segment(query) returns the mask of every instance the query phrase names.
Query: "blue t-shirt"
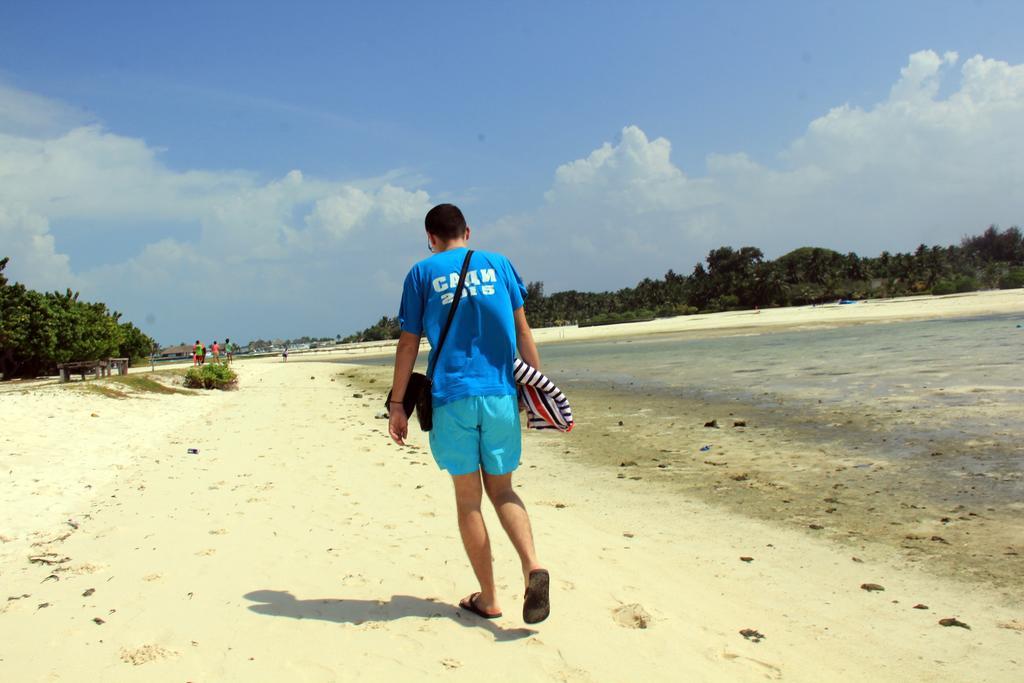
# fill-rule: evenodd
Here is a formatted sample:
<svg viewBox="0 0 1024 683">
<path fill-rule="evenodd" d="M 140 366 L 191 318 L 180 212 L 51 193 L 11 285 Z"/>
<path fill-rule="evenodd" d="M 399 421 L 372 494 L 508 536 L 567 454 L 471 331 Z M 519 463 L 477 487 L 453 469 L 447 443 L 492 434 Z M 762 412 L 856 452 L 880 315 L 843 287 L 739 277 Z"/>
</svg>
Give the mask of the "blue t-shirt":
<svg viewBox="0 0 1024 683">
<path fill-rule="evenodd" d="M 513 311 L 523 306 L 526 289 L 519 275 L 506 257 L 492 252 L 475 251 L 469 264 L 462 296 L 439 359 L 435 358 L 435 350 L 449 313 L 467 248 L 458 248 L 436 254 L 414 265 L 405 279 L 399 317 L 401 330 L 417 335 L 426 334 L 432 348 L 427 362 L 434 366 L 432 395 L 436 406 L 472 396 L 515 395 L 516 389 L 512 369 L 516 351 L 516 336 Z"/>
</svg>

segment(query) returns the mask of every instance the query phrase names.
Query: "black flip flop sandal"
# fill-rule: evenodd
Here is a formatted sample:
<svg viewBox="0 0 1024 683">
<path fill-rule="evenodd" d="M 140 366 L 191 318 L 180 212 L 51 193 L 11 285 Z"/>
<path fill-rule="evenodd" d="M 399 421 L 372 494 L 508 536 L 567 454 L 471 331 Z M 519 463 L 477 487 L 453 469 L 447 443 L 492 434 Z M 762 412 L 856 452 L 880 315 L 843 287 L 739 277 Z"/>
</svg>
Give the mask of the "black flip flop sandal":
<svg viewBox="0 0 1024 683">
<path fill-rule="evenodd" d="M 548 617 L 550 612 L 549 593 L 549 574 L 547 570 L 539 569 L 530 572 L 525 597 L 523 609 L 523 619 L 525 623 L 530 624 L 542 622 Z"/>
<path fill-rule="evenodd" d="M 502 613 L 492 614 L 483 611 L 476 603 L 477 598 L 482 594 L 480 592 L 476 592 L 459 603 L 459 607 L 475 614 L 485 619 L 496 619 L 502 617 Z"/>
</svg>

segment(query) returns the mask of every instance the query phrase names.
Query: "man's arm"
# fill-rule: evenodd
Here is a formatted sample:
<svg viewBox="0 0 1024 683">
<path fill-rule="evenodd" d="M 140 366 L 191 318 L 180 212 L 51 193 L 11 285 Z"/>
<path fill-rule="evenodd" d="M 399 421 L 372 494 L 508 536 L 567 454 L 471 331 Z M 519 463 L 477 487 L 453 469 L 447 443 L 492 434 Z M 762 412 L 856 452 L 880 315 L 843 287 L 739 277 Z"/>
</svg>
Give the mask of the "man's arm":
<svg viewBox="0 0 1024 683">
<path fill-rule="evenodd" d="M 393 378 L 391 399 L 393 404 L 400 403 L 404 398 L 411 374 L 414 368 L 420 345 L 420 336 L 402 330 L 397 346 Z M 401 406 L 389 405 L 389 432 L 393 440 L 400 445 L 405 445 L 404 440 L 408 434 L 408 417 Z"/>
<path fill-rule="evenodd" d="M 540 369 L 540 357 L 533 338 L 532 332 L 526 317 L 524 308 L 520 307 L 514 311 L 514 315 L 517 343 L 519 354 L 523 361 L 537 369 Z"/>
</svg>

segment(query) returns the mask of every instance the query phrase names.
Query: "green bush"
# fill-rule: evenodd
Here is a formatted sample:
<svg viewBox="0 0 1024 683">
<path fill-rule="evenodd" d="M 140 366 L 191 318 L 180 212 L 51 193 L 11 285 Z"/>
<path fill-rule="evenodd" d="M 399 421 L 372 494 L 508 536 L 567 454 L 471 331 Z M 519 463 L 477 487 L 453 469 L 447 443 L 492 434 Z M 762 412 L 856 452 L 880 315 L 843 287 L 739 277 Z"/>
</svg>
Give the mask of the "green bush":
<svg viewBox="0 0 1024 683">
<path fill-rule="evenodd" d="M 955 288 L 957 293 L 971 292 L 976 291 L 980 288 L 976 279 L 969 276 L 960 276 L 955 281 Z"/>
<path fill-rule="evenodd" d="M 237 388 L 238 381 L 237 375 L 228 365 L 219 363 L 212 363 L 189 369 L 185 376 L 184 385 L 190 388 L 215 389 L 228 390 Z"/>
<path fill-rule="evenodd" d="M 740 308 L 740 302 L 738 296 L 734 294 L 724 294 L 724 295 L 714 298 L 709 301 L 707 310 L 711 312 L 721 312 Z"/>
<path fill-rule="evenodd" d="M 1024 288 L 1024 268 L 1011 268 L 1007 274 L 1000 279 L 999 284 L 999 289 L 1007 289 Z"/>
<path fill-rule="evenodd" d="M 932 287 L 931 291 L 933 295 L 943 295 L 955 293 L 961 293 L 977 291 L 980 287 L 978 281 L 973 277 L 964 275 L 956 277 L 952 280 L 943 280 L 938 282 Z"/>
</svg>

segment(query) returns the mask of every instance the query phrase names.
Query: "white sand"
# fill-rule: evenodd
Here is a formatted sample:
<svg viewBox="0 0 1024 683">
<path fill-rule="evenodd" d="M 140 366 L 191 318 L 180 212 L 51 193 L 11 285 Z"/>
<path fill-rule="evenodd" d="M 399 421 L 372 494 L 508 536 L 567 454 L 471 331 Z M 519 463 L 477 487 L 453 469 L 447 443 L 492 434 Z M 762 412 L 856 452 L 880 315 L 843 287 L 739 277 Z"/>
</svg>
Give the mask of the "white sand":
<svg viewBox="0 0 1024 683">
<path fill-rule="evenodd" d="M 889 322 L 1000 314 L 1024 314 L 1024 289 L 1015 289 L 940 296 L 925 296 L 872 300 L 849 304 L 832 304 L 706 314 L 662 319 L 647 322 L 586 327 L 546 328 L 535 332 L 537 342 L 566 341 L 640 335 L 689 332 L 722 333 L 761 329 L 825 327 L 875 322 Z"/>
<path fill-rule="evenodd" d="M 528 436 L 524 463 L 517 477 L 532 516 L 540 555 L 553 574 L 553 613 L 548 622 L 526 629 L 519 616 L 522 589 L 517 561 L 492 512 L 488 514 L 505 617 L 492 623 L 459 612 L 454 604 L 475 587 L 459 541 L 448 477 L 436 469 L 416 428 L 409 450 L 390 445 L 384 420 L 375 420 L 384 389 L 356 399 L 344 380 L 330 381 L 344 366 L 299 358 L 241 363 L 242 390 L 193 396 L 147 396 L 121 401 L 55 387 L 0 393 L 0 470 L 5 478 L 0 555 L 0 680 L 141 681 L 525 680 L 612 681 L 765 680 L 1020 681 L 1024 632 L 999 625 L 1024 622 L 1024 606 L 994 592 L 925 575 L 881 547 L 843 548 L 807 533 L 768 526 L 561 459 L 560 447 L 574 435 Z M 651 616 L 647 629 L 620 624 L 615 610 L 635 603 Z M 63 564 L 32 565 L 27 557 L 47 552 Z M 956 616 L 972 629 L 938 626 L 939 618 Z M 757 645 L 738 634 L 747 627 L 767 637 Z M 886 586 L 879 594 L 859 589 L 866 581 Z"/>
</svg>

